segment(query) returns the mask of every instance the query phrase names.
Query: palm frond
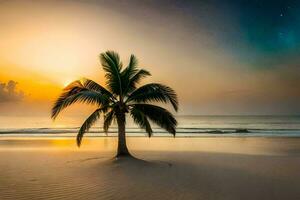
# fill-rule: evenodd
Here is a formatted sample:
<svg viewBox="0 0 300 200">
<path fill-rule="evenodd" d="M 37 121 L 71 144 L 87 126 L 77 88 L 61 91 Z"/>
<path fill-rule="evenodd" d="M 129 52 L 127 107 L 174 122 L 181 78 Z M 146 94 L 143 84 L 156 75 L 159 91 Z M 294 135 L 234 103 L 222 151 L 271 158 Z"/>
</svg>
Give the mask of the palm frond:
<svg viewBox="0 0 300 200">
<path fill-rule="evenodd" d="M 110 126 L 114 118 L 115 114 L 113 108 L 112 110 L 105 114 L 104 118 L 104 122 L 103 129 L 106 134 L 107 134 Z"/>
<path fill-rule="evenodd" d="M 134 76 L 138 71 L 137 66 L 138 62 L 135 56 L 133 55 L 131 55 L 130 60 L 128 65 L 121 73 L 122 88 L 123 94 L 126 94 L 127 92 L 127 88 L 129 84 L 129 82 L 132 76 Z"/>
<path fill-rule="evenodd" d="M 145 129 L 145 130 L 148 134 L 149 137 L 151 137 L 153 132 L 150 124 L 146 115 L 137 108 L 135 107 L 133 107 L 130 112 L 130 114 L 134 120 L 134 122 L 138 124 L 141 127 L 139 128 Z"/>
<path fill-rule="evenodd" d="M 170 102 L 175 110 L 176 112 L 178 109 L 178 100 L 176 92 L 171 88 L 162 84 L 155 83 L 152 83 L 142 86 L 131 93 L 127 100 L 127 102 L 147 103 L 148 102 L 161 102 L 166 103 Z"/>
<path fill-rule="evenodd" d="M 82 83 L 83 87 L 84 87 L 90 90 L 98 92 L 102 94 L 106 95 L 111 98 L 111 100 L 115 101 L 116 100 L 112 93 L 110 92 L 105 88 L 99 84 L 95 82 L 92 80 L 84 78 L 83 80 L 82 78 Z"/>
<path fill-rule="evenodd" d="M 176 132 L 177 121 L 176 120 L 174 116 L 167 110 L 161 107 L 155 105 L 147 104 L 134 104 L 130 106 L 132 107 L 131 112 L 133 109 L 136 113 L 136 109 L 137 110 L 145 116 L 151 120 L 151 121 L 175 136 Z"/>
<path fill-rule="evenodd" d="M 123 75 L 129 79 L 138 71 L 137 66 L 138 66 L 138 62 L 137 58 L 133 55 L 132 56 L 131 54 L 130 59 L 128 66 L 122 71 L 122 75 Z"/>
<path fill-rule="evenodd" d="M 139 84 L 142 79 L 148 76 L 151 76 L 151 73 L 149 71 L 142 69 L 140 70 L 138 70 L 136 74 L 133 75 L 130 79 L 127 84 L 126 91 L 126 93 L 129 93 L 133 91 L 137 88 L 137 84 Z"/>
<path fill-rule="evenodd" d="M 77 102 L 91 104 L 95 104 L 99 106 L 107 105 L 111 102 L 108 96 L 104 94 L 89 89 L 83 85 L 81 81 L 74 81 L 74 82 L 70 84 L 65 88 L 64 88 L 63 92 L 56 101 L 53 106 L 51 116 L 54 120 L 62 110 L 73 104 Z"/>
<path fill-rule="evenodd" d="M 143 78 L 152 74 L 146 70 L 142 69 L 138 69 L 138 62 L 137 58 L 133 55 L 131 55 L 129 63 L 127 67 L 122 71 L 121 75 L 123 91 L 124 96 L 136 89 L 136 86 L 140 81 Z"/>
<path fill-rule="evenodd" d="M 104 71 L 106 72 L 105 76 L 107 80 L 106 84 L 112 93 L 119 95 L 122 94 L 121 76 L 122 64 L 120 61 L 119 55 L 116 52 L 112 51 L 107 51 L 104 53 L 100 54 L 100 60 Z"/>
<path fill-rule="evenodd" d="M 79 131 L 77 135 L 77 146 L 80 147 L 82 140 L 82 139 L 84 135 L 91 127 L 96 121 L 97 120 L 99 119 L 101 112 L 103 112 L 108 108 L 104 107 L 102 108 L 100 108 L 94 111 L 85 121 L 80 128 Z"/>
</svg>

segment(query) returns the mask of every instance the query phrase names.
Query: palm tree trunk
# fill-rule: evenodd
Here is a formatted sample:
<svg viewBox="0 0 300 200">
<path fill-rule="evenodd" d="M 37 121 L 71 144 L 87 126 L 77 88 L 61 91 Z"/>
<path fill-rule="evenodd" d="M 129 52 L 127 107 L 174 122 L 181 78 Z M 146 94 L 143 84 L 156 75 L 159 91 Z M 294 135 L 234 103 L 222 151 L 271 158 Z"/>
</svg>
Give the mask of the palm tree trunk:
<svg viewBox="0 0 300 200">
<path fill-rule="evenodd" d="M 116 157 L 127 156 L 131 156 L 131 155 L 128 150 L 126 143 L 125 125 L 125 113 L 120 113 L 118 114 L 117 115 L 118 133 L 118 146 L 117 153 Z"/>
</svg>

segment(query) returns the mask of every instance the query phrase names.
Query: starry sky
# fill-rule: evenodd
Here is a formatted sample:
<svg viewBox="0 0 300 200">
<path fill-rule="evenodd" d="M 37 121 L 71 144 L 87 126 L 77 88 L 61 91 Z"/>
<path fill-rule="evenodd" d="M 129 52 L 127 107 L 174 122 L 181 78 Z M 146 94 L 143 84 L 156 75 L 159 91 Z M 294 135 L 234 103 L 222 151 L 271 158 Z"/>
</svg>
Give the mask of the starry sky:
<svg viewBox="0 0 300 200">
<path fill-rule="evenodd" d="M 273 67 L 285 61 L 285 59 L 297 57 L 299 52 L 300 14 L 299 16 L 300 6 L 300 1 L 282 0 L 217 0 L 189 1 L 177 0 L 175 1 L 163 1 L 159 3 L 148 1 L 150 5 L 155 6 L 157 10 L 161 9 L 163 13 L 165 8 L 170 13 L 174 12 L 177 17 L 185 18 L 187 24 L 187 28 L 193 29 L 196 36 L 198 32 L 204 31 L 215 39 L 222 46 L 233 53 L 241 62 L 245 62 L 251 64 L 255 67 Z"/>
<path fill-rule="evenodd" d="M 0 110 L 3 115 L 49 114 L 49 108 L 63 87 L 72 80 L 84 77 L 90 78 L 104 85 L 103 73 L 98 60 L 99 53 L 111 49 L 119 52 L 125 63 L 132 52 L 139 58 L 141 66 L 151 71 L 153 76 L 149 81 L 161 82 L 169 85 L 177 91 L 180 99 L 180 114 L 226 115 L 237 114 L 300 114 L 300 1 L 284 0 L 189 0 L 122 0 L 118 1 L 92 0 L 13 0 L 9 1 L 4 0 L 0 2 L 0 80 Z M 7 89 L 13 82 L 13 89 Z"/>
<path fill-rule="evenodd" d="M 235 31 L 229 32 L 228 39 L 223 41 L 230 41 L 226 44 L 232 49 L 234 53 L 240 56 L 241 61 L 246 61 L 256 60 L 252 63 L 259 65 L 256 67 L 272 67 L 286 58 L 297 56 L 299 51 L 299 37 L 298 37 L 300 29 L 299 25 L 300 21 L 299 14 L 299 1 L 229 1 L 227 5 L 229 6 L 233 17 L 237 19 L 237 25 L 240 30 L 240 36 L 235 37 Z M 244 46 L 238 46 L 237 43 L 243 44 Z"/>
</svg>

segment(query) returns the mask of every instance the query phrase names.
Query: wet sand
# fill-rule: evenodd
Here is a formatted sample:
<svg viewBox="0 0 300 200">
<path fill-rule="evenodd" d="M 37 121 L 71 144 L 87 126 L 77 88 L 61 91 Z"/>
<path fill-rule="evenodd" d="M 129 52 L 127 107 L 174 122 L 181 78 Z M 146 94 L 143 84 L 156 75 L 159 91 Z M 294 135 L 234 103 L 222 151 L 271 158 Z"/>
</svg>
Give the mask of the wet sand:
<svg viewBox="0 0 300 200">
<path fill-rule="evenodd" d="M 279 200 L 286 199 L 293 200 L 300 199 L 300 139 L 296 138 L 221 138 L 214 138 L 129 138 L 128 142 L 133 154 L 139 159 L 126 159 L 116 160 L 112 159 L 116 143 L 115 138 L 101 138 L 85 140 L 81 149 L 77 149 L 74 142 L 74 138 L 64 139 L 44 139 L 0 138 L 0 199 L 86 199 L 172 199 L 235 200 L 262 199 Z"/>
</svg>

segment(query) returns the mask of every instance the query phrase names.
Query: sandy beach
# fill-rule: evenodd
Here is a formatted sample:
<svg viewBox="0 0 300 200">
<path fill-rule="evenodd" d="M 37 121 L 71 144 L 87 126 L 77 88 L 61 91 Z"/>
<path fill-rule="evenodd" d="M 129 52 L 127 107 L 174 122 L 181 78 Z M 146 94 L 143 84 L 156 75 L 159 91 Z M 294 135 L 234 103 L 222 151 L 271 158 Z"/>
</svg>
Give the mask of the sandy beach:
<svg viewBox="0 0 300 200">
<path fill-rule="evenodd" d="M 300 198 L 300 192 L 299 188 L 300 180 L 299 168 L 300 164 L 300 138 L 226 138 L 212 137 L 210 138 L 129 138 L 128 142 L 133 154 L 143 160 L 112 160 L 116 143 L 115 138 L 102 138 L 86 139 L 81 149 L 76 148 L 74 138 L 37 138 L 33 139 L 27 138 L 1 138 L 0 143 L 0 200 L 17 199 L 150 199 L 193 199 L 216 200 L 265 199 L 280 200 L 284 199 L 295 200 Z"/>
</svg>

